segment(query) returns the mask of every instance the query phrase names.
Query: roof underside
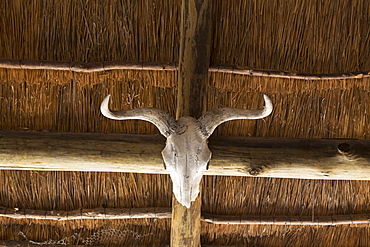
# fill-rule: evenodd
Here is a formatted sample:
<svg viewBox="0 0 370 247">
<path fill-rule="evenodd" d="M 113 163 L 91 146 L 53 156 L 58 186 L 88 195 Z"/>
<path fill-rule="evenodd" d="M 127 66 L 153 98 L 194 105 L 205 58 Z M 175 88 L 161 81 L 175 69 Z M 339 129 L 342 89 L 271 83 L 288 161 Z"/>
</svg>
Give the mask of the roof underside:
<svg viewBox="0 0 370 247">
<path fill-rule="evenodd" d="M 213 15 L 211 65 L 234 65 L 254 69 L 316 74 L 344 73 L 370 70 L 370 1 L 311 1 L 270 1 L 266 0 L 234 1 L 212 1 Z M 180 1 L 21 1 L 8 0 L 0 2 L 0 58 L 31 60 L 70 61 L 89 63 L 107 61 L 155 62 L 174 62 L 178 61 L 180 12 Z M 99 112 L 100 102 L 108 93 L 112 94 L 112 109 L 127 109 L 148 106 L 164 109 L 174 116 L 176 107 L 177 71 L 116 70 L 90 73 L 47 70 L 4 69 L 0 70 L 0 130 L 40 130 L 74 132 L 137 133 L 159 134 L 155 127 L 145 122 L 132 120 L 121 122 L 104 119 Z M 223 106 L 256 109 L 263 105 L 263 94 L 267 94 L 275 104 L 272 116 L 262 120 L 239 120 L 226 123 L 217 128 L 215 135 L 293 138 L 333 138 L 370 139 L 370 118 L 368 107 L 370 103 L 370 79 L 301 80 L 210 72 L 207 90 L 207 105 L 203 106 L 204 111 Z M 49 210 L 70 210 L 102 207 L 120 208 L 170 207 L 172 195 L 170 176 L 126 173 L 20 171 L 0 171 L 0 206 L 10 208 Z M 357 214 L 364 214 L 369 211 L 370 181 L 344 181 L 206 176 L 203 180 L 202 212 L 220 215 L 318 216 Z M 171 221 L 167 219 L 88 220 L 60 221 L 0 218 L 0 240 L 30 240 L 38 242 L 63 241 L 67 244 L 141 246 L 157 246 L 169 244 Z M 329 245 L 362 246 L 369 245 L 369 224 L 335 226 L 217 225 L 202 222 L 202 244 L 233 245 L 290 246 Z"/>
</svg>

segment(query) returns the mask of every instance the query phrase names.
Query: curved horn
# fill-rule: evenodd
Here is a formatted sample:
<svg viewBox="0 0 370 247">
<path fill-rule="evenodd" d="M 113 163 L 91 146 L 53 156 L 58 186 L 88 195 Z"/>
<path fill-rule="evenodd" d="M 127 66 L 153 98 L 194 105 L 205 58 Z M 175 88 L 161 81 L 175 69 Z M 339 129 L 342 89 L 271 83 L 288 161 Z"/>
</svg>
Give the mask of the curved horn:
<svg viewBox="0 0 370 247">
<path fill-rule="evenodd" d="M 120 120 L 137 119 L 146 121 L 150 122 L 156 126 L 159 130 L 162 135 L 166 137 L 173 133 L 176 127 L 176 123 L 174 119 L 168 113 L 163 110 L 155 108 L 146 107 L 127 110 L 121 111 L 110 111 L 108 106 L 110 98 L 109 94 L 103 101 L 100 108 L 101 112 L 105 117 L 116 120 Z"/>
<path fill-rule="evenodd" d="M 207 138 L 213 133 L 217 126 L 227 121 L 238 119 L 260 119 L 265 117 L 271 114 L 273 107 L 272 103 L 268 96 L 264 95 L 265 107 L 261 110 L 250 110 L 234 108 L 227 108 L 229 107 L 214 109 L 207 112 L 198 120 L 203 128 L 205 129 L 205 134 Z"/>
</svg>

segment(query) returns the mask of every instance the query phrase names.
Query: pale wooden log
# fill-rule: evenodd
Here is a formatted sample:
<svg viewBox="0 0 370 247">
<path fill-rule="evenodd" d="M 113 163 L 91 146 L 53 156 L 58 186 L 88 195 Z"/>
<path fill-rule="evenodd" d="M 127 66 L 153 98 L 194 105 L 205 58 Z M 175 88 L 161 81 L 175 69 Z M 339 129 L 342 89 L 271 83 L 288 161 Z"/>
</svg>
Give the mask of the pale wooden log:
<svg viewBox="0 0 370 247">
<path fill-rule="evenodd" d="M 311 139 L 293 139 L 234 137 L 211 137 L 209 144 L 210 149 L 213 153 L 209 168 L 204 174 L 209 175 L 246 176 L 315 179 L 370 180 L 370 140 Z M 95 171 L 118 172 L 130 172 L 160 174 L 169 174 L 164 170 L 161 152 L 165 144 L 165 138 L 159 135 L 107 134 L 49 133 L 8 131 L 0 131 L 0 169 L 37 170 L 68 171 Z"/>
<path fill-rule="evenodd" d="M 334 179 L 357 180 L 370 180 L 370 140 L 312 139 L 270 138 L 254 138 L 232 137 L 230 138 L 211 138 L 210 145 L 210 149 L 214 153 L 213 158 L 210 163 L 211 174 L 227 174 L 232 175 L 286 178 L 315 179 Z"/>
<path fill-rule="evenodd" d="M 0 169 L 39 170 L 84 171 L 136 172 L 147 173 L 168 173 L 164 170 L 161 152 L 165 143 L 165 138 L 159 135 L 123 135 L 103 134 L 53 133 L 26 132 L 6 131 L 0 131 Z"/>
<path fill-rule="evenodd" d="M 50 70 L 69 71 L 87 73 L 100 72 L 114 70 L 160 70 L 173 71 L 178 70 L 178 66 L 176 62 L 133 62 L 119 61 L 95 63 L 68 62 L 54 61 L 30 60 L 21 60 L 0 58 L 0 68 L 9 69 L 39 69 Z M 370 77 L 370 71 L 361 71 L 341 73 L 326 74 L 322 73 L 313 74 L 301 73 L 293 73 L 282 71 L 260 70 L 247 69 L 239 66 L 217 65 L 210 66 L 208 71 L 214 73 L 228 73 L 242 75 L 264 77 L 279 78 L 303 80 L 333 80 L 358 79 Z"/>
</svg>

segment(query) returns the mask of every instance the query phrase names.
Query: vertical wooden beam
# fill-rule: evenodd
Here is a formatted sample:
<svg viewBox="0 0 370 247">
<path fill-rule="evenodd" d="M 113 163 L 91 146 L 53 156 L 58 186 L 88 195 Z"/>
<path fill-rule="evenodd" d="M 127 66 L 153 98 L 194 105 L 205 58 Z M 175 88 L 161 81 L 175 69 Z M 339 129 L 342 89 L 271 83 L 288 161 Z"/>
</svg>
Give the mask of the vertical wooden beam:
<svg viewBox="0 0 370 247">
<path fill-rule="evenodd" d="M 176 116 L 177 119 L 184 116 L 191 116 L 197 118 L 201 116 L 206 97 L 206 88 L 208 80 L 208 73 L 210 58 L 211 28 L 211 15 L 210 4 L 211 0 L 183 0 L 181 8 L 181 19 L 180 48 L 179 61 L 178 84 L 178 94 Z M 200 235 L 201 197 L 200 193 L 189 209 L 179 203 L 173 195 L 171 237 L 171 246 L 200 246 Z"/>
<path fill-rule="evenodd" d="M 202 115 L 202 109 L 206 99 L 206 88 L 208 80 L 208 72 L 210 60 L 211 26 L 211 17 L 210 4 L 211 0 L 183 0 L 181 8 L 180 45 L 178 81 L 178 92 L 176 116 L 178 118 L 185 116 L 190 116 L 198 118 Z"/>
<path fill-rule="evenodd" d="M 175 247 L 182 246 L 180 247 L 191 246 L 200 246 L 200 241 L 201 219 L 201 186 L 200 188 L 200 192 L 198 196 L 195 201 L 191 203 L 191 207 L 189 209 L 179 203 L 173 194 L 172 201 L 172 214 L 171 237 L 171 247 Z"/>
</svg>

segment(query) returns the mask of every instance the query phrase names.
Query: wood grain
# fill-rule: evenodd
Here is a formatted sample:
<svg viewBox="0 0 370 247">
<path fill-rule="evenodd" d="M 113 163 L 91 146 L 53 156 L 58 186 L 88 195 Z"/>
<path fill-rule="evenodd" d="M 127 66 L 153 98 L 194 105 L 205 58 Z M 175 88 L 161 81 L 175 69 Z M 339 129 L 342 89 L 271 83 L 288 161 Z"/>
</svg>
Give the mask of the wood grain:
<svg viewBox="0 0 370 247">
<path fill-rule="evenodd" d="M 209 146 L 213 154 L 206 175 L 247 176 L 318 179 L 370 180 L 370 140 L 312 139 L 296 139 L 236 137 L 210 137 Z M 165 144 L 165 138 L 159 135 L 105 134 L 89 134 L 52 132 L 48 133 L 12 131 L 0 131 L 0 169 L 37 170 L 68 171 L 94 171 L 117 172 L 130 172 L 160 174 L 168 174 L 164 167 L 161 152 Z"/>
</svg>

